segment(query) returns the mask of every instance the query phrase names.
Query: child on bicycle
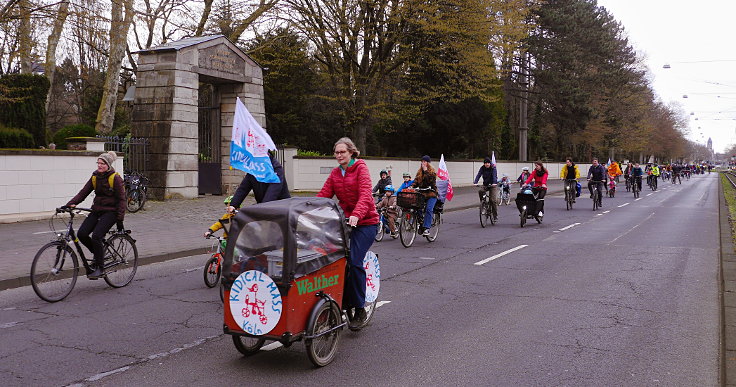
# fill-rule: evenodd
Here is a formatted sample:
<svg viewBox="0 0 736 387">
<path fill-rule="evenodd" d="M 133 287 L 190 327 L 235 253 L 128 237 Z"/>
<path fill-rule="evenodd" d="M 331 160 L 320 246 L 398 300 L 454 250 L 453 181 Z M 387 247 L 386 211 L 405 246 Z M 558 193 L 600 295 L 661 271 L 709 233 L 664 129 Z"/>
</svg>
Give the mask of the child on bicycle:
<svg viewBox="0 0 736 387">
<path fill-rule="evenodd" d="M 227 238 L 230 226 L 230 222 L 231 218 L 235 216 L 235 212 L 231 212 L 226 210 L 225 214 L 217 221 L 211 225 L 208 229 L 204 234 L 204 237 L 207 238 L 213 234 L 221 229 L 224 229 L 223 233 L 223 237 Z M 224 200 L 224 204 L 229 207 L 233 197 L 234 196 L 230 195 Z M 222 249 L 224 250 L 226 246 L 226 241 L 222 241 Z"/>
<path fill-rule="evenodd" d="M 501 179 L 498 184 L 501 190 L 501 193 L 502 197 L 508 197 L 509 194 L 510 196 L 510 180 L 507 174 L 503 174 Z"/>
<path fill-rule="evenodd" d="M 398 235 L 395 224 L 398 215 L 397 206 L 397 199 L 394 193 L 394 188 L 392 185 L 388 185 L 384 188 L 385 190 L 385 195 L 377 205 L 377 209 L 380 211 L 384 207 L 386 210 L 385 215 L 388 222 L 389 227 L 391 235 L 394 239 Z M 379 227 L 383 227 L 380 224 Z"/>
</svg>

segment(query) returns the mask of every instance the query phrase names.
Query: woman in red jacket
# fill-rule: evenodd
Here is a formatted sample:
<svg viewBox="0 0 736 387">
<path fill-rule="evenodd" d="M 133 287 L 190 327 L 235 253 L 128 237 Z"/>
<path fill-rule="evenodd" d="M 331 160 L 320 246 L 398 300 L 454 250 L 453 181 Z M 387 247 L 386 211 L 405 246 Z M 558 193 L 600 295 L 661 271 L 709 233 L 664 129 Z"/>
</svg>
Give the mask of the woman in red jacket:
<svg viewBox="0 0 736 387">
<path fill-rule="evenodd" d="M 365 317 L 365 310 L 366 274 L 363 264 L 363 260 L 374 239 L 378 229 L 379 218 L 372 195 L 372 184 L 368 168 L 363 160 L 357 159 L 359 152 L 350 138 L 345 137 L 338 140 L 334 146 L 334 154 L 339 166 L 333 169 L 317 196 L 329 198 L 336 196 L 340 206 L 348 220 L 349 225 L 353 228 L 350 235 L 350 280 L 346 286 L 343 304 L 345 308 L 355 308 L 356 321 L 362 321 Z"/>
<path fill-rule="evenodd" d="M 535 168 L 525 182 L 526 185 L 528 185 L 533 181 L 532 191 L 537 195 L 537 205 L 539 212 L 539 216 L 543 216 L 544 202 L 544 197 L 547 191 L 547 186 L 548 172 L 541 161 L 535 161 Z"/>
</svg>

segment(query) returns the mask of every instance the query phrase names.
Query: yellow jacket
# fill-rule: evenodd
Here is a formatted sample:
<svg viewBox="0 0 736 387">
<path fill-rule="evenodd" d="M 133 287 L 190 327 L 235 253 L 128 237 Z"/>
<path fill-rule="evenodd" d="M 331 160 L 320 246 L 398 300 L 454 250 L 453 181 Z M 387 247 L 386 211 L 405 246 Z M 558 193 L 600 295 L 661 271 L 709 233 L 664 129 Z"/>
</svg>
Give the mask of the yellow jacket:
<svg viewBox="0 0 736 387">
<path fill-rule="evenodd" d="M 221 229 L 224 229 L 223 235 L 226 239 L 230 226 L 230 220 L 235 214 L 225 213 L 218 221 L 212 224 L 208 229 L 213 233 Z"/>
<path fill-rule="evenodd" d="M 622 172 L 618 163 L 616 162 L 612 162 L 610 166 L 608 168 L 608 173 L 609 175 L 614 177 L 617 176 L 622 175 Z"/>
<path fill-rule="evenodd" d="M 561 179 L 568 179 L 567 174 L 567 166 L 565 163 L 562 168 L 560 174 Z M 574 168 L 575 174 L 574 178 L 576 179 L 580 177 L 580 173 L 577 165 L 575 163 Z M 574 177 L 569 177 L 570 180 Z"/>
</svg>

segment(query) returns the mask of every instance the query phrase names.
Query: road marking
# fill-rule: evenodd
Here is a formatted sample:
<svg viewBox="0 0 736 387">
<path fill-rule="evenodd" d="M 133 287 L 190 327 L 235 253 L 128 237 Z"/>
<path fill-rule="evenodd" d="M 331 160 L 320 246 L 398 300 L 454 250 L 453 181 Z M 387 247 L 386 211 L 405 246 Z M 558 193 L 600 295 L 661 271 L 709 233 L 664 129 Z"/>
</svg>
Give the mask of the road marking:
<svg viewBox="0 0 736 387">
<path fill-rule="evenodd" d="M 645 196 L 650 196 L 654 193 L 650 193 Z M 656 192 L 656 191 L 655 190 L 655 192 Z"/>
<path fill-rule="evenodd" d="M 0 329 L 10 328 L 15 326 L 19 324 L 18 322 L 10 322 L 8 323 L 0 324 Z"/>
<path fill-rule="evenodd" d="M 428 260 L 434 260 L 437 258 L 427 257 L 419 257 L 419 259 Z"/>
<path fill-rule="evenodd" d="M 107 376 L 126 371 L 127 370 L 131 368 L 130 366 L 125 366 L 114 370 L 101 373 L 98 374 L 91 377 L 85 380 L 88 381 L 93 382 L 101 379 Z"/>
<path fill-rule="evenodd" d="M 572 224 L 568 226 L 564 227 L 558 230 L 560 231 L 564 231 L 576 226 L 582 223 L 575 223 L 573 224 Z"/>
<path fill-rule="evenodd" d="M 635 199 L 635 201 L 638 201 L 644 199 L 642 198 L 639 198 Z"/>
<path fill-rule="evenodd" d="M 479 266 L 496 259 L 523 248 L 527 247 L 529 245 L 521 245 L 514 248 L 510 249 L 498 254 L 475 263 L 474 264 Z"/>
<path fill-rule="evenodd" d="M 376 308 L 378 308 L 386 304 L 391 303 L 391 301 L 379 301 L 378 303 L 377 301 Z"/>
<path fill-rule="evenodd" d="M 609 213 L 611 211 L 609 210 L 605 211 L 603 211 L 603 214 Z"/>
<path fill-rule="evenodd" d="M 53 233 L 56 231 L 50 230 L 48 231 L 34 232 L 33 235 L 38 235 L 48 233 Z"/>
<path fill-rule="evenodd" d="M 628 201 L 627 203 L 625 203 L 621 205 L 617 206 L 617 207 L 621 208 L 626 206 L 630 204 Z"/>
<path fill-rule="evenodd" d="M 631 232 L 642 224 L 648 220 L 653 216 L 654 216 L 655 212 L 652 212 L 652 213 L 639 223 L 634 226 L 626 232 L 620 235 L 611 241 L 610 244 L 614 243 L 615 241 Z"/>
</svg>

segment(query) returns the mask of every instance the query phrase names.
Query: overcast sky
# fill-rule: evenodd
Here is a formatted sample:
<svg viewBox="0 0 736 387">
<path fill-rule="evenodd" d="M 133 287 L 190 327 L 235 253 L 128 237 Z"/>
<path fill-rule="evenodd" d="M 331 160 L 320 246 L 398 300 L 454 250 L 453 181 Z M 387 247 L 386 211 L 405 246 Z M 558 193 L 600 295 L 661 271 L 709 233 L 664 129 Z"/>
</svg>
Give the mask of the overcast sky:
<svg viewBox="0 0 736 387">
<path fill-rule="evenodd" d="M 689 139 L 704 144 L 711 136 L 715 151 L 722 152 L 732 144 L 736 143 L 736 63 L 736 41 L 734 32 L 736 25 L 736 0 L 707 0 L 689 1 L 667 0 L 598 0 L 598 4 L 606 8 L 622 24 L 628 33 L 629 41 L 645 60 L 652 74 L 654 89 L 665 103 L 674 102 L 680 104 L 690 119 Z M 671 68 L 664 69 L 663 64 L 669 64 Z"/>
</svg>

